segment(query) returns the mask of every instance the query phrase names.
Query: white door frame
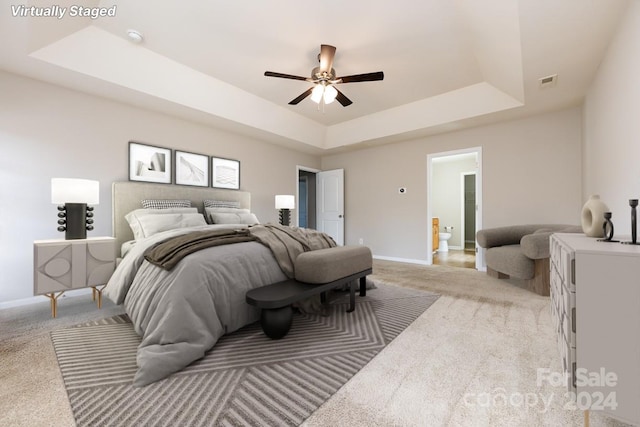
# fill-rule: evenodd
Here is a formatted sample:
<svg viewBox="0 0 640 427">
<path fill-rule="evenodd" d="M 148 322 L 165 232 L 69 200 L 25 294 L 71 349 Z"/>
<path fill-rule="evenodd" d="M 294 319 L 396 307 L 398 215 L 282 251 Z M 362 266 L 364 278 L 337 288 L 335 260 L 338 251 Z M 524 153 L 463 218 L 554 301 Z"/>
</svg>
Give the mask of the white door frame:
<svg viewBox="0 0 640 427">
<path fill-rule="evenodd" d="M 476 186 L 476 230 L 481 229 L 482 225 L 482 147 L 471 147 L 469 148 L 430 154 L 427 155 L 426 177 L 427 181 L 427 219 L 428 223 L 427 230 L 427 265 L 433 265 L 433 232 L 432 221 L 433 217 L 431 208 L 432 204 L 432 189 L 431 185 L 433 181 L 432 175 L 433 171 L 432 163 L 434 158 L 445 157 L 459 154 L 476 153 L 477 157 Z M 480 270 L 484 270 L 484 254 L 483 249 L 478 247 L 476 243 L 476 269 Z"/>
<path fill-rule="evenodd" d="M 298 184 L 299 180 L 299 172 L 302 171 L 317 173 L 321 171 L 321 170 L 304 166 L 296 165 L 295 188 L 295 200 L 296 206 L 295 213 L 293 216 L 293 225 L 299 226 L 299 202 L 300 198 L 299 195 L 299 188 Z"/>
</svg>

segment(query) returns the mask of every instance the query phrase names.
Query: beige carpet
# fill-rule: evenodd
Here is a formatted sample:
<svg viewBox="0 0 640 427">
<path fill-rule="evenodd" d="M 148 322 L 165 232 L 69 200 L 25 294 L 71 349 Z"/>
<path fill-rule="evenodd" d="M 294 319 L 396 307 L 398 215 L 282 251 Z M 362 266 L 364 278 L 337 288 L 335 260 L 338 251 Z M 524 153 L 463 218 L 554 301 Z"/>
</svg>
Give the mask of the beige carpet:
<svg viewBox="0 0 640 427">
<path fill-rule="evenodd" d="M 374 277 L 387 283 L 436 292 L 443 296 L 348 382 L 304 423 L 310 426 L 579 426 L 583 423 L 583 412 L 565 409 L 567 401 L 562 388 L 548 385 L 536 386 L 536 368 L 547 368 L 554 372 L 560 372 L 559 361 L 551 324 L 548 297 L 541 297 L 517 287 L 517 282 L 499 281 L 477 271 L 440 266 L 428 267 L 377 260 L 374 265 Z M 98 311 L 87 296 L 62 299 L 58 319 L 49 319 L 48 303 L 10 309 L 0 311 L 0 426 L 72 426 L 73 420 L 49 335 L 51 330 L 118 314 L 121 310 L 108 304 Z M 616 422 L 597 413 L 591 413 L 591 426 L 620 426 Z"/>
</svg>

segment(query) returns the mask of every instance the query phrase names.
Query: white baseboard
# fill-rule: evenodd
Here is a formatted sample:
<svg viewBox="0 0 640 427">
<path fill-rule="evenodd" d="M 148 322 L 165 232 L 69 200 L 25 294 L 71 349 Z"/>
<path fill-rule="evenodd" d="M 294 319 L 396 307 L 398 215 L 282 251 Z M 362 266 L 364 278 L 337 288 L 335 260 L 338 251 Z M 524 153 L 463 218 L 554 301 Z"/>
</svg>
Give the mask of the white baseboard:
<svg viewBox="0 0 640 427">
<path fill-rule="evenodd" d="M 381 256 L 377 255 L 373 255 L 373 258 L 376 259 L 391 261 L 397 262 L 401 262 L 414 264 L 425 265 L 431 265 L 433 264 L 428 264 L 426 260 L 409 259 L 393 257 Z M 482 266 L 476 271 L 486 272 L 486 266 Z"/>
<path fill-rule="evenodd" d="M 393 257 L 381 256 L 377 255 L 373 255 L 374 260 L 375 259 L 384 260 L 397 262 L 401 262 L 415 264 L 426 265 L 430 265 L 426 260 L 412 259 L 401 258 Z"/>
<path fill-rule="evenodd" d="M 22 306 L 35 304 L 44 302 L 48 301 L 44 295 L 39 295 L 41 296 L 36 296 L 22 299 L 4 302 L 0 302 L 0 310 Z M 81 288 L 83 289 L 78 289 L 67 291 L 60 298 L 67 296 L 77 296 L 85 294 L 89 294 L 92 292 L 92 288 Z"/>
</svg>

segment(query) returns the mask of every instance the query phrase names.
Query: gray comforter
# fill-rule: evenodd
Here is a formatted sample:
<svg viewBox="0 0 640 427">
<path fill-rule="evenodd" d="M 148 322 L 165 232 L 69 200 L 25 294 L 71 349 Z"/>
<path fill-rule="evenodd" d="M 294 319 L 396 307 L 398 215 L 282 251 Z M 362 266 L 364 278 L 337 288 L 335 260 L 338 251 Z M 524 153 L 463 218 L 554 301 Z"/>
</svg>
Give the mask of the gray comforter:
<svg viewBox="0 0 640 427">
<path fill-rule="evenodd" d="M 245 303 L 245 293 L 250 289 L 285 280 L 286 276 L 269 248 L 258 242 L 248 242 L 208 248 L 190 255 L 182 260 L 170 272 L 151 264 L 144 259 L 145 251 L 161 241 L 195 230 L 204 230 L 205 226 L 167 231 L 138 242 L 121 262 L 105 288 L 104 294 L 117 304 L 124 304 L 137 333 L 142 337 L 137 356 L 138 370 L 134 379 L 134 386 L 143 386 L 162 379 L 204 356 L 205 352 L 212 348 L 220 337 L 259 319 L 259 310 Z"/>
</svg>

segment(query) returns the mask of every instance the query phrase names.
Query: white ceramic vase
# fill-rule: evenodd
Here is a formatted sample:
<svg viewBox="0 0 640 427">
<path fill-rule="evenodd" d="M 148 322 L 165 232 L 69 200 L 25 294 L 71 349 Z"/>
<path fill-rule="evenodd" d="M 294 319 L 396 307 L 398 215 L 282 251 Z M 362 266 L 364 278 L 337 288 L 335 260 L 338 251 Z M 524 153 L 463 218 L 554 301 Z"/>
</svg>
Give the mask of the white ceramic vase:
<svg viewBox="0 0 640 427">
<path fill-rule="evenodd" d="M 600 195 L 592 195 L 582 208 L 581 219 L 581 223 L 583 231 L 588 237 L 604 237 L 604 232 L 603 225 L 605 220 L 603 214 L 609 210 L 606 204 L 600 200 Z"/>
</svg>

